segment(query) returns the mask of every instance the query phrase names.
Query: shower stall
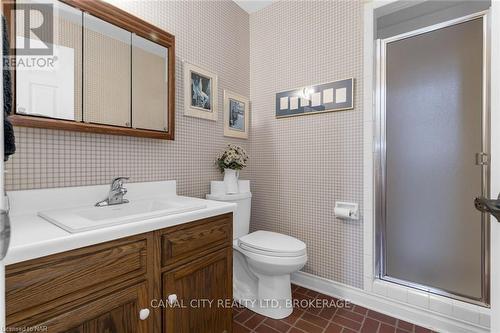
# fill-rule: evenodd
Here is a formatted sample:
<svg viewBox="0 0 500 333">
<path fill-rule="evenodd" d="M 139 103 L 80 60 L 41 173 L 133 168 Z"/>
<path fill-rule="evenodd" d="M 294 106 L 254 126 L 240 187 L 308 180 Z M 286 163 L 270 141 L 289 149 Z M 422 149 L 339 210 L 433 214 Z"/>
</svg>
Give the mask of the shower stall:
<svg viewBox="0 0 500 333">
<path fill-rule="evenodd" d="M 436 22 L 422 26 L 425 20 L 420 17 L 420 26 L 414 30 L 409 23 L 401 33 L 402 23 L 383 25 L 395 17 L 380 20 L 377 43 L 376 142 L 376 190 L 377 274 L 380 279 L 475 304 L 489 306 L 489 217 L 474 208 L 474 197 L 489 194 L 489 167 L 488 42 L 488 10 L 480 11 Z"/>
</svg>

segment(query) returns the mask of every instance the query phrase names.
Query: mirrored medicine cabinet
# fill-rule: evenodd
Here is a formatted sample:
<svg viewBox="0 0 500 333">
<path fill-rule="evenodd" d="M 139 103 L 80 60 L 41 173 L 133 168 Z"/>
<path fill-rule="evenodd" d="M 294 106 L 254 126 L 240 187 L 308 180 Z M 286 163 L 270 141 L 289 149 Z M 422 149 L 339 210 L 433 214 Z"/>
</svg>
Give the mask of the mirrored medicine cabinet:
<svg viewBox="0 0 500 333">
<path fill-rule="evenodd" d="M 174 140 L 175 92 L 175 40 L 174 36 L 110 4 L 95 0 L 68 0 L 51 2 L 52 7 L 41 7 L 38 1 L 27 2 L 23 1 L 9 5 L 15 10 L 3 9 L 14 14 L 8 17 L 11 55 L 16 57 L 16 67 L 12 72 L 14 97 L 12 123 L 17 126 L 21 126 L 134 136 Z M 47 55 L 37 54 L 37 49 L 48 49 L 52 49 Z M 40 62 L 34 66 L 28 66 L 28 61 L 32 60 Z M 27 27 L 36 27 L 27 32 Z"/>
</svg>

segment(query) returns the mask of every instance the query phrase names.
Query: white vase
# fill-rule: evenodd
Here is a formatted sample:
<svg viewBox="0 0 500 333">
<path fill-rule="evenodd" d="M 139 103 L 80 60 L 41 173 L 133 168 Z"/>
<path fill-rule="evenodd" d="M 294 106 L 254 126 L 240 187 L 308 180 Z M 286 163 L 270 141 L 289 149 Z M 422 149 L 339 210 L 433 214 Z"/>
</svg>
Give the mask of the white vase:
<svg viewBox="0 0 500 333">
<path fill-rule="evenodd" d="M 239 172 L 238 170 L 228 169 L 224 169 L 224 182 L 227 194 L 233 194 L 238 193 L 238 182 Z"/>
</svg>

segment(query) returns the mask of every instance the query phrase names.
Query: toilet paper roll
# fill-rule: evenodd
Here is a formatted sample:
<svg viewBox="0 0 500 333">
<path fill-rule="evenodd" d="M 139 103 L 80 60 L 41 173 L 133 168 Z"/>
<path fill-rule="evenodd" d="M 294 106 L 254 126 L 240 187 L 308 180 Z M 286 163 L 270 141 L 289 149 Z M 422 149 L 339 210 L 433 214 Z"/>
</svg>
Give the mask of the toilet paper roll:
<svg viewBox="0 0 500 333">
<path fill-rule="evenodd" d="M 338 218 L 351 218 L 352 210 L 348 208 L 344 208 L 336 207 L 334 210 L 335 216 Z"/>
</svg>

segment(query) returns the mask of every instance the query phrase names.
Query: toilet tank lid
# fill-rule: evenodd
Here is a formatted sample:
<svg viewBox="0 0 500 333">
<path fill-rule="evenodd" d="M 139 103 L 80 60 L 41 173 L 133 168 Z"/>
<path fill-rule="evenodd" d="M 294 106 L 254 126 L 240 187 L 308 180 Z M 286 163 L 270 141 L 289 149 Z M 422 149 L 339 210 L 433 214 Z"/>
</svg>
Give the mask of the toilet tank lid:
<svg viewBox="0 0 500 333">
<path fill-rule="evenodd" d="M 252 197 L 252 196 L 251 192 L 245 192 L 247 193 L 227 194 L 208 194 L 206 195 L 206 199 L 210 200 L 221 201 L 230 201 L 228 202 L 239 200 L 250 198 Z"/>
</svg>

